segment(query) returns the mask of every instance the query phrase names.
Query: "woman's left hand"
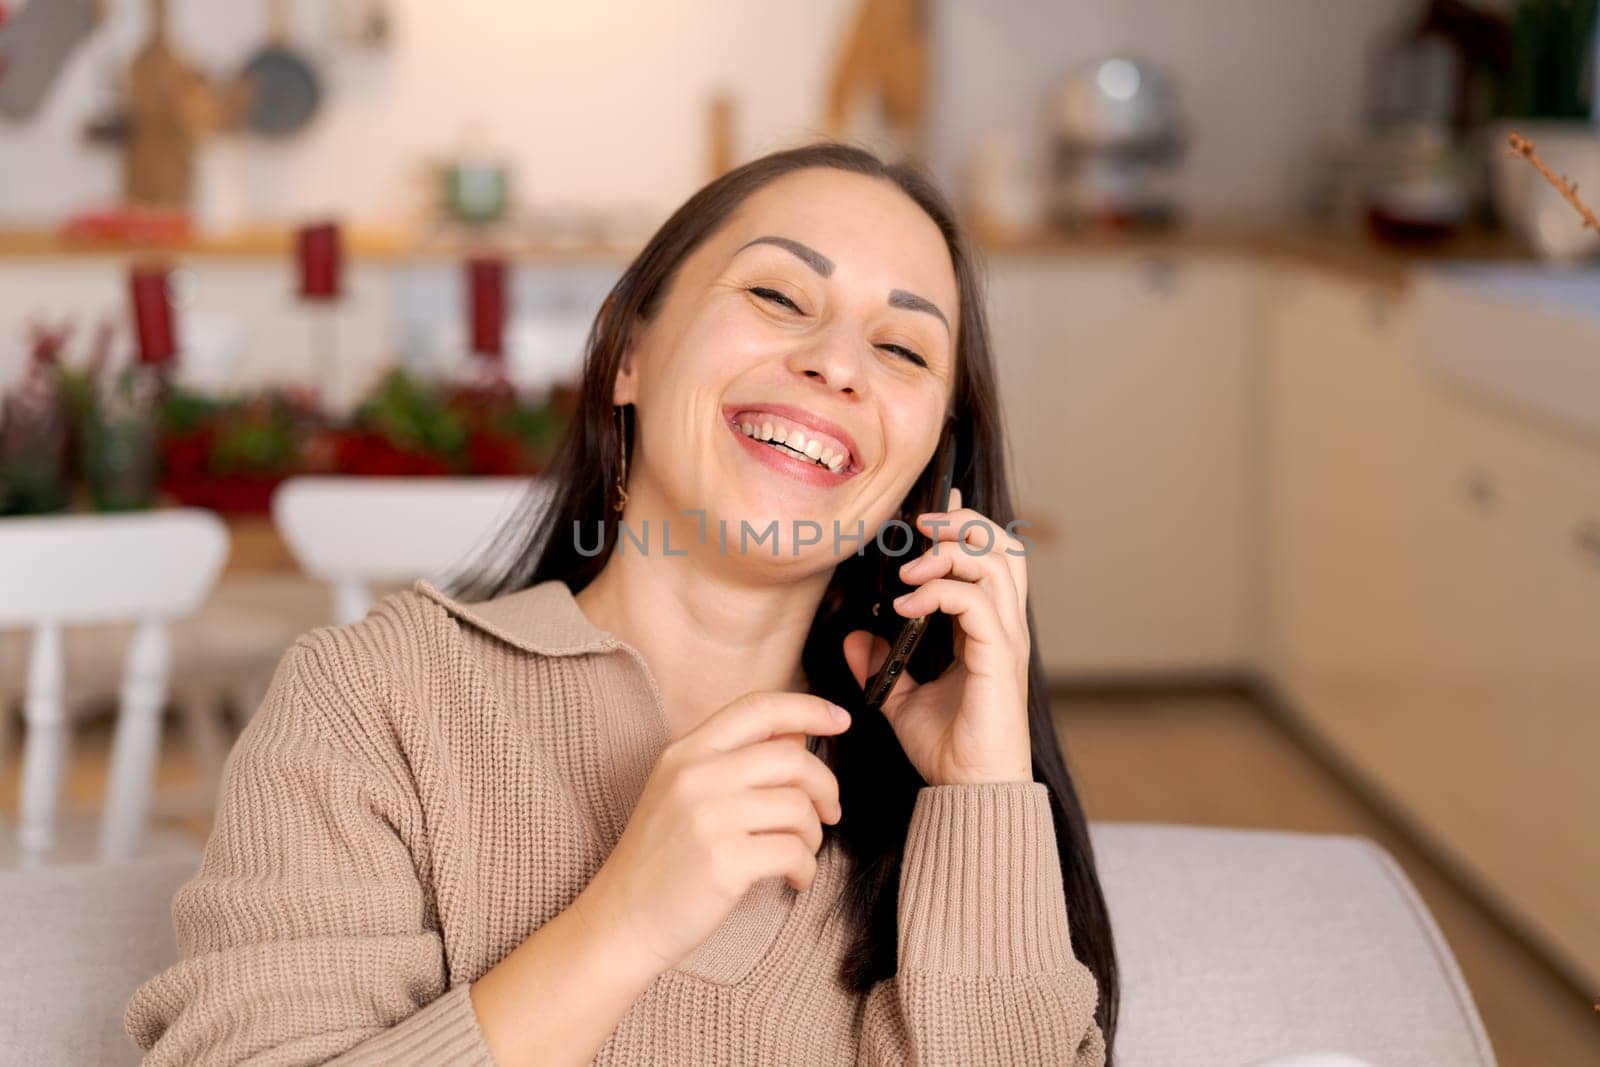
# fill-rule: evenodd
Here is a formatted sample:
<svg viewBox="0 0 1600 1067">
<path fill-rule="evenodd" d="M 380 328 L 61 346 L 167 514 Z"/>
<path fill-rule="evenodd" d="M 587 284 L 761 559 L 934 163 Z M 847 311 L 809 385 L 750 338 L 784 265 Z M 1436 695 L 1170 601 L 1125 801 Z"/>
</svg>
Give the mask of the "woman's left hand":
<svg viewBox="0 0 1600 1067">
<path fill-rule="evenodd" d="M 918 527 L 935 541 L 931 549 L 901 566 L 901 579 L 917 588 L 894 602 L 897 613 L 908 619 L 941 612 L 954 616 L 954 663 L 941 677 L 920 684 L 903 672 L 881 707 L 909 760 L 930 785 L 1033 780 L 1028 710 L 1029 633 L 1026 618 L 1026 568 L 1022 542 L 976 511 L 961 508 L 959 490 L 952 490 L 951 511 L 919 516 Z M 887 656 L 888 643 L 864 629 L 850 633 L 843 642 L 846 659 L 859 684 L 864 685 Z"/>
</svg>

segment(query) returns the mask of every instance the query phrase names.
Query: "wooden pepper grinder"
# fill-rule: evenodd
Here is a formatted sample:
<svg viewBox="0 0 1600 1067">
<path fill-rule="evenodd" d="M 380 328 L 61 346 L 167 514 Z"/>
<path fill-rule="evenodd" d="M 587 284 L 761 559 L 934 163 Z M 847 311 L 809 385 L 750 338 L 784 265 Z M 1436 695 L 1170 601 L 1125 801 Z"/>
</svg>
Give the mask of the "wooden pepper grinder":
<svg viewBox="0 0 1600 1067">
<path fill-rule="evenodd" d="M 146 42 L 133 59 L 127 75 L 126 94 L 129 119 L 129 136 L 124 157 L 124 196 L 130 203 L 182 209 L 189 205 L 193 182 L 195 152 L 202 130 L 213 122 L 215 110 L 211 91 L 202 75 L 178 56 L 172 46 L 168 30 L 167 0 L 149 0 L 150 32 Z"/>
<path fill-rule="evenodd" d="M 724 89 L 713 92 L 708 105 L 708 130 L 707 181 L 714 180 L 736 166 L 735 133 L 735 102 L 731 93 Z"/>
</svg>

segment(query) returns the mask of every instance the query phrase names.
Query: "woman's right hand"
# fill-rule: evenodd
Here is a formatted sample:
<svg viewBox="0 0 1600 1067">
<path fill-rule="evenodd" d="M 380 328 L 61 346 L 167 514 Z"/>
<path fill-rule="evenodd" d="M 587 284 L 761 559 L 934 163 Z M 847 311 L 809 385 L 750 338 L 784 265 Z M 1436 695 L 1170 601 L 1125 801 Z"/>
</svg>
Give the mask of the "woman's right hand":
<svg viewBox="0 0 1600 1067">
<path fill-rule="evenodd" d="M 615 849 L 573 905 L 587 920 L 622 934 L 664 972 L 679 963 L 716 930 L 747 890 L 758 880 L 781 875 L 796 891 L 809 889 L 815 877 L 824 821 L 835 824 L 840 816 L 837 779 L 824 762 L 804 746 L 805 735 L 835 735 L 849 727 L 849 715 L 820 697 L 801 693 L 755 692 L 730 702 L 664 750 Z"/>
</svg>

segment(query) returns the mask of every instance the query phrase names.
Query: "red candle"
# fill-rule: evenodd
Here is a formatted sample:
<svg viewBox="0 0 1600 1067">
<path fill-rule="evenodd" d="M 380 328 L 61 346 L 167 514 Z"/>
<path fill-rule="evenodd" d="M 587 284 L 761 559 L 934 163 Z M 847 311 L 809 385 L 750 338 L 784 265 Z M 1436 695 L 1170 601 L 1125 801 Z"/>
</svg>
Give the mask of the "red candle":
<svg viewBox="0 0 1600 1067">
<path fill-rule="evenodd" d="M 467 264 L 472 351 L 476 354 L 500 359 L 504 353 L 504 328 L 507 316 L 507 273 L 505 259 L 481 256 L 469 259 Z"/>
<path fill-rule="evenodd" d="M 173 361 L 177 355 L 173 306 L 171 301 L 168 269 L 158 266 L 133 267 L 130 277 L 130 288 L 141 363 L 161 365 Z"/>
<path fill-rule="evenodd" d="M 301 227 L 297 233 L 297 254 L 300 276 L 300 297 L 309 300 L 336 300 L 340 295 L 341 271 L 341 244 L 338 223 L 326 222 Z"/>
</svg>

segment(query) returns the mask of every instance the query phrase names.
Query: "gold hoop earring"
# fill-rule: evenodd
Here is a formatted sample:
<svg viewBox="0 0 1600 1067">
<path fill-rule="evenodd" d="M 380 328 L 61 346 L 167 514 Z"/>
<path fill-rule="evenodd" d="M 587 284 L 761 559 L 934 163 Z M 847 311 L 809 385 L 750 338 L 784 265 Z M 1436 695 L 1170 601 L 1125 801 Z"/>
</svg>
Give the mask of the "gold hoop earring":
<svg viewBox="0 0 1600 1067">
<path fill-rule="evenodd" d="M 618 497 L 613 506 L 616 512 L 621 513 L 624 509 L 628 496 L 625 486 L 627 478 L 628 457 L 625 419 L 622 406 L 618 405 L 614 407 L 618 430 L 620 453 L 620 469 L 615 482 L 615 486 Z"/>
</svg>

